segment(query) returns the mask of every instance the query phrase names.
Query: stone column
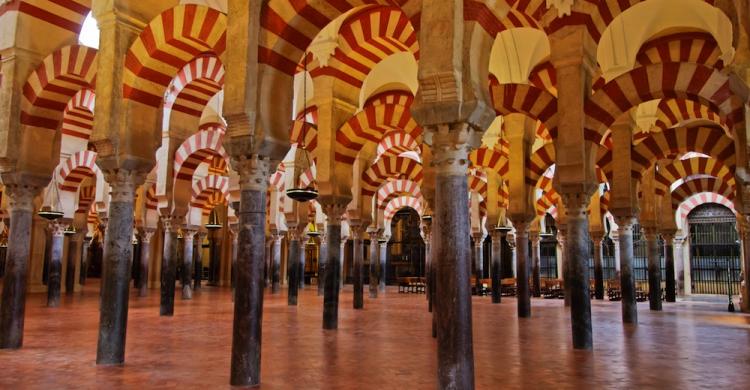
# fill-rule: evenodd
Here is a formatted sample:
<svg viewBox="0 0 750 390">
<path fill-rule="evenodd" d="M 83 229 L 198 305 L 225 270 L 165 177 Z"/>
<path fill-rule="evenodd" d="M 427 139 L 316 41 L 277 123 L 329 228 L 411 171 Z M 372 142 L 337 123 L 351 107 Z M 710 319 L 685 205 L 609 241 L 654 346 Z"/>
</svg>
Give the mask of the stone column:
<svg viewBox="0 0 750 390">
<path fill-rule="evenodd" d="M 272 265 L 271 267 L 272 257 L 273 238 L 272 235 L 266 237 L 265 245 L 264 250 L 265 248 L 264 269 L 264 287 L 271 287 L 271 273 Z M 234 284 L 234 278 L 233 281 Z"/>
<path fill-rule="evenodd" d="M 82 252 L 81 259 L 81 263 L 79 275 L 79 284 L 83 286 L 86 281 L 89 262 L 90 245 L 93 237 L 84 237 L 83 240 Z"/>
<path fill-rule="evenodd" d="M 675 272 L 677 287 L 677 294 L 681 296 L 685 295 L 685 283 L 686 285 L 685 276 L 686 272 L 685 271 L 683 248 L 686 237 L 684 236 L 679 237 L 677 236 L 673 238 L 673 244 L 675 256 L 674 255 L 675 263 Z M 743 235 L 743 242 L 745 241 L 744 234 Z M 743 257 L 745 252 L 743 249 Z"/>
<path fill-rule="evenodd" d="M 633 234 L 632 230 L 635 219 L 631 216 L 616 216 L 618 227 L 618 234 L 620 254 L 620 274 L 622 314 L 622 319 L 624 323 L 637 323 L 637 304 L 635 292 L 635 283 L 633 269 Z"/>
<path fill-rule="evenodd" d="M 378 241 L 380 253 L 379 254 L 380 277 L 379 284 L 379 289 L 381 293 L 385 293 L 386 290 L 387 278 L 388 247 L 387 246 L 389 238 L 388 236 L 381 236 Z"/>
<path fill-rule="evenodd" d="M 272 293 L 277 294 L 280 290 L 280 282 L 281 260 L 281 244 L 283 237 L 283 233 L 277 233 L 272 235 L 272 258 L 271 262 L 272 284 Z"/>
<path fill-rule="evenodd" d="M 174 312 L 174 302 L 176 279 L 176 272 L 179 247 L 178 238 L 178 231 L 182 221 L 176 217 L 163 217 L 162 222 L 164 233 L 162 264 L 161 270 L 160 311 L 160 316 L 172 316 Z"/>
<path fill-rule="evenodd" d="M 573 345 L 575 349 L 591 349 L 593 345 L 591 314 L 591 307 L 589 287 L 589 272 L 588 261 L 590 248 L 588 240 L 589 234 L 587 208 L 591 194 L 586 192 L 578 193 L 563 193 L 563 198 L 566 211 L 566 223 L 567 227 L 566 242 L 567 276 L 569 288 L 571 308 L 571 318 L 573 338 Z"/>
<path fill-rule="evenodd" d="M 364 303 L 364 289 L 363 278 L 364 256 L 364 250 L 362 236 L 362 228 L 358 225 L 350 224 L 351 235 L 353 239 L 353 309 L 363 309 Z"/>
<path fill-rule="evenodd" d="M 109 214 L 104 244 L 103 259 L 102 295 L 100 309 L 100 323 L 97 353 L 97 364 L 122 364 L 124 360 L 131 269 L 132 253 L 133 247 L 131 242 L 134 222 L 134 204 L 136 189 L 144 182 L 145 174 L 140 172 L 119 169 L 104 173 L 105 177 L 111 188 L 111 198 L 109 208 Z"/>
<path fill-rule="evenodd" d="M 426 291 L 426 296 L 428 303 L 428 312 L 432 313 L 434 285 L 432 278 L 433 273 L 431 255 L 432 257 L 432 235 L 431 231 L 432 219 L 432 215 L 424 215 L 422 218 L 422 225 L 423 239 L 425 246 L 425 269 Z"/>
<path fill-rule="evenodd" d="M 676 302 L 676 289 L 675 266 L 674 251 L 673 244 L 674 232 L 670 231 L 662 231 L 662 237 L 664 241 L 665 261 L 665 271 L 666 275 L 665 288 L 665 298 L 666 302 Z"/>
<path fill-rule="evenodd" d="M 263 298 L 263 270 L 266 211 L 266 191 L 269 174 L 269 159 L 257 156 L 233 158 L 233 168 L 238 172 L 240 179 L 240 205 L 238 214 L 239 222 L 237 260 L 235 271 L 236 289 L 234 309 L 230 383 L 234 386 L 256 386 L 260 383 Z"/>
<path fill-rule="evenodd" d="M 9 198 L 8 209 L 10 216 L 10 223 L 6 253 L 5 273 L 3 282 L 2 299 L 0 306 L 0 349 L 19 349 L 23 343 L 23 335 L 26 292 L 27 272 L 29 259 L 32 217 L 34 211 L 33 198 L 40 191 L 41 186 L 10 184 L 4 176 L 5 194 Z"/>
<path fill-rule="evenodd" d="M 474 248 L 473 252 L 474 256 L 475 281 L 475 285 L 476 293 L 479 294 L 482 288 L 483 268 L 483 257 L 482 232 L 473 234 L 474 242 Z"/>
<path fill-rule="evenodd" d="M 229 229 L 232 235 L 232 242 L 230 268 L 230 283 L 232 286 L 233 295 L 233 299 L 236 292 L 236 272 L 239 249 L 239 226 L 236 224 L 229 225 Z M 216 259 L 215 262 L 217 270 L 216 276 L 218 274 L 218 270 L 220 268 L 221 258 L 221 251 L 217 250 L 215 255 Z M 216 280 L 218 281 L 218 275 Z"/>
<path fill-rule="evenodd" d="M 343 265 L 345 257 L 345 251 L 346 243 L 348 239 L 347 237 L 342 237 L 339 245 L 340 249 L 339 254 L 339 266 L 338 264 L 339 275 L 338 279 L 339 281 L 339 288 L 343 290 L 344 282 L 344 269 Z"/>
<path fill-rule="evenodd" d="M 502 242 L 506 235 L 508 230 L 506 227 L 497 227 L 492 232 L 492 255 L 491 253 L 492 261 L 491 265 L 492 293 L 492 303 L 501 303 L 502 297 L 501 291 L 502 271 Z"/>
<path fill-rule="evenodd" d="M 518 316 L 522 318 L 531 317 L 530 299 L 528 255 L 529 226 L 529 222 L 521 219 L 514 222 L 516 243 L 516 256 L 517 308 Z"/>
<path fill-rule="evenodd" d="M 219 282 L 219 265 L 220 259 L 219 252 L 217 246 L 217 239 L 218 229 L 213 229 L 208 233 L 209 247 L 209 271 L 208 286 L 218 286 Z"/>
<path fill-rule="evenodd" d="M 472 328 L 471 289 L 470 285 L 471 271 L 469 263 L 471 250 L 469 239 L 470 220 L 468 198 L 468 187 L 466 176 L 470 146 L 466 143 L 472 130 L 465 124 L 460 123 L 451 125 L 440 125 L 433 129 L 433 165 L 436 176 L 434 217 L 435 246 L 433 250 L 435 262 L 433 266 L 436 271 L 436 291 L 435 310 L 437 319 L 438 388 L 474 389 L 474 366 Z"/>
<path fill-rule="evenodd" d="M 298 268 L 298 289 L 304 289 L 305 283 L 304 279 L 306 266 L 306 244 L 307 240 L 304 232 L 300 232 L 300 247 Z"/>
<path fill-rule="evenodd" d="M 69 222 L 64 222 L 60 220 L 54 220 L 49 223 L 52 236 L 51 252 L 48 270 L 48 282 L 47 307 L 58 307 L 60 303 L 61 285 L 61 280 L 62 260 L 64 241 L 64 230 L 69 226 Z"/>
<path fill-rule="evenodd" d="M 182 289 L 182 300 L 192 300 L 192 273 L 194 268 L 193 263 L 193 259 L 194 237 L 197 232 L 197 229 L 186 228 L 182 228 L 183 236 L 183 263 L 181 279 Z"/>
<path fill-rule="evenodd" d="M 298 299 L 300 261 L 303 255 L 300 241 L 301 229 L 289 223 L 288 228 L 288 236 L 289 240 L 288 251 L 288 306 L 296 306 Z"/>
<path fill-rule="evenodd" d="M 324 281 L 326 269 L 326 265 L 329 258 L 328 245 L 325 226 L 319 223 L 318 230 L 321 234 L 319 237 L 320 244 L 319 248 L 318 265 L 318 279 L 317 296 L 324 296 Z"/>
<path fill-rule="evenodd" d="M 644 227 L 643 230 L 647 242 L 648 260 L 649 299 L 649 304 L 650 310 L 657 311 L 662 311 L 661 292 L 661 282 L 660 255 L 658 245 L 658 231 L 656 227 Z"/>
<path fill-rule="evenodd" d="M 604 298 L 603 266 L 602 250 L 603 234 L 602 232 L 592 232 L 591 235 L 594 247 L 594 256 L 593 260 L 594 264 L 595 293 L 595 298 L 598 300 L 603 300 Z"/>
<path fill-rule="evenodd" d="M 744 283 L 744 287 L 740 292 L 742 299 L 742 305 L 740 305 L 740 310 L 746 313 L 750 313 L 750 216 L 740 214 L 737 218 L 737 228 L 739 236 L 741 240 L 741 250 L 744 273 L 743 277 Z M 679 251 L 678 262 L 683 263 L 682 244 L 687 237 L 683 237 L 675 240 L 675 244 Z M 688 273 L 683 268 L 683 274 L 680 278 L 682 288 L 680 288 L 681 294 L 684 294 L 689 285 L 684 275 Z"/>
<path fill-rule="evenodd" d="M 66 268 L 66 295 L 73 295 L 75 290 L 76 275 L 75 275 L 77 264 L 81 254 L 79 251 L 82 242 L 85 235 L 85 231 L 82 231 L 70 236 L 68 244 L 68 252 Z"/>
<path fill-rule="evenodd" d="M 564 306 L 569 307 L 571 303 L 570 298 L 570 289 L 569 291 L 570 284 L 568 278 L 567 246 L 566 243 L 567 225 L 561 224 L 558 231 L 557 239 L 560 249 L 558 260 L 559 266 L 562 270 L 560 277 L 563 281 Z"/>
<path fill-rule="evenodd" d="M 197 232 L 194 241 L 194 265 L 193 286 L 193 290 L 196 291 L 200 290 L 202 286 L 203 262 L 203 242 L 207 234 L 205 231 L 202 230 Z"/>
<path fill-rule="evenodd" d="M 615 271 L 618 276 L 621 270 L 620 251 L 620 247 L 619 234 L 617 230 L 611 232 L 611 238 L 613 242 L 614 246 L 614 255 Z"/>
<path fill-rule="evenodd" d="M 378 234 L 377 230 L 370 230 L 368 232 L 370 240 L 369 251 L 369 298 L 377 298 L 378 293 L 379 275 L 378 257 L 379 253 L 379 249 L 377 241 Z M 429 244 L 427 244 L 427 248 L 429 248 Z"/>
<path fill-rule="evenodd" d="M 140 244 L 141 242 L 140 265 L 139 263 L 141 275 L 138 294 L 140 297 L 144 297 L 148 295 L 149 272 L 149 268 L 151 249 L 150 242 L 156 230 L 152 228 L 143 228 L 141 231 L 141 237 Z"/>
<path fill-rule="evenodd" d="M 530 235 L 532 254 L 531 256 L 532 260 L 532 267 L 531 265 L 532 273 L 532 295 L 535 297 L 541 297 L 541 289 L 540 266 L 540 242 L 541 240 L 539 232 L 531 232 Z"/>
<path fill-rule="evenodd" d="M 338 325 L 338 312 L 340 285 L 339 281 L 340 275 L 341 261 L 343 253 L 343 244 L 341 234 L 341 219 L 345 212 L 349 199 L 343 197 L 327 196 L 323 196 L 319 201 L 328 219 L 327 228 L 328 248 L 341 248 L 341 251 L 330 250 L 326 267 L 323 313 L 323 328 L 328 330 L 337 329 Z"/>
</svg>

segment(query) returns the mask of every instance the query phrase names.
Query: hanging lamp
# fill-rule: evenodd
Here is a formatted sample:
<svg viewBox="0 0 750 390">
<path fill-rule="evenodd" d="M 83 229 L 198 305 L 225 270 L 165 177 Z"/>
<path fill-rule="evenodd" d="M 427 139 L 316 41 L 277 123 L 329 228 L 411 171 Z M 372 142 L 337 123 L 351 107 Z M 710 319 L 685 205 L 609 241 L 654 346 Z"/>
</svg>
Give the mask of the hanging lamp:
<svg viewBox="0 0 750 390">
<path fill-rule="evenodd" d="M 64 212 L 63 212 L 60 198 L 57 186 L 57 181 L 54 177 L 46 189 L 42 206 L 37 214 L 41 217 L 50 221 L 58 219 L 64 216 Z"/>
<path fill-rule="evenodd" d="M 63 234 L 67 236 L 74 235 L 76 232 L 75 226 L 74 228 L 73 225 L 69 225 L 63 232 Z"/>
<path fill-rule="evenodd" d="M 222 226 L 221 222 L 219 220 L 218 214 L 217 214 L 215 209 L 212 209 L 211 213 L 209 215 L 208 222 L 204 225 L 207 229 L 211 230 L 215 230 L 221 228 Z"/>
<path fill-rule="evenodd" d="M 294 201 L 305 202 L 312 200 L 318 197 L 318 192 L 312 184 L 302 188 L 300 180 L 302 178 L 300 173 L 305 171 L 312 165 L 309 154 L 304 143 L 299 142 L 295 154 L 294 186 L 286 190 L 286 195 Z M 303 58 L 304 65 L 303 84 L 303 115 L 306 115 L 307 111 L 307 51 Z M 302 121 L 306 121 L 305 116 Z"/>
</svg>

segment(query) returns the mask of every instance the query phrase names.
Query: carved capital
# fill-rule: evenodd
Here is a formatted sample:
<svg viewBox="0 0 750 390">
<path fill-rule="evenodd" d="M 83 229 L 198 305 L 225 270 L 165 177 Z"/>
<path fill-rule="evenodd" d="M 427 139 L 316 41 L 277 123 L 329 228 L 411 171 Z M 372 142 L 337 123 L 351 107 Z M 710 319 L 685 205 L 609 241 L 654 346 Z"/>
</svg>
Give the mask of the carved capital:
<svg viewBox="0 0 750 390">
<path fill-rule="evenodd" d="M 176 216 L 162 216 L 161 219 L 163 227 L 165 232 L 177 233 L 180 229 L 180 228 L 184 223 L 184 218 Z"/>
<path fill-rule="evenodd" d="M 432 144 L 433 158 L 431 163 L 436 169 L 436 174 L 441 175 L 448 175 L 461 176 L 465 175 L 469 165 L 469 154 L 473 148 L 477 146 L 477 142 L 478 134 L 467 123 L 457 123 L 448 125 L 438 125 L 427 129 L 432 132 Z"/>
<path fill-rule="evenodd" d="M 270 164 L 269 158 L 257 155 L 250 156 L 241 156 L 232 159 L 232 167 L 238 172 L 240 179 L 240 190 L 244 190 L 265 191 L 268 184 Z"/>
<path fill-rule="evenodd" d="M 643 234 L 646 240 L 649 241 L 655 241 L 657 240 L 659 235 L 659 231 L 657 227 L 653 226 L 643 226 L 642 228 Z"/>
<path fill-rule="evenodd" d="M 181 229 L 183 237 L 183 238 L 187 244 L 187 242 L 192 242 L 195 236 L 198 231 L 199 230 L 193 227 L 185 227 Z"/>
<path fill-rule="evenodd" d="M 562 199 L 565 205 L 566 219 L 571 218 L 585 218 L 587 214 L 587 211 L 591 196 L 591 194 L 587 192 L 566 192 L 561 194 Z"/>
<path fill-rule="evenodd" d="M 150 228 L 141 228 L 139 234 L 140 232 L 140 239 L 141 243 L 148 244 L 149 244 L 152 238 L 155 233 L 156 229 Z"/>
<path fill-rule="evenodd" d="M 53 237 L 64 237 L 65 228 L 66 230 L 70 224 L 68 222 L 59 220 L 54 220 L 49 222 L 48 227 Z"/>
<path fill-rule="evenodd" d="M 137 188 L 144 183 L 147 173 L 136 170 L 122 169 L 112 169 L 110 170 L 104 170 L 103 172 L 105 179 L 111 188 L 111 202 L 132 202 L 134 201 Z"/>
<path fill-rule="evenodd" d="M 15 210 L 34 211 L 33 199 L 40 192 L 42 188 L 41 186 L 9 183 L 11 184 L 5 184 L 4 191 L 8 198 L 8 208 L 11 212 Z"/>
<path fill-rule="evenodd" d="M 321 196 L 318 200 L 322 207 L 324 213 L 328 219 L 328 223 L 335 225 L 340 224 L 341 219 L 346 213 L 346 209 L 350 199 L 345 197 L 329 196 Z"/>
</svg>

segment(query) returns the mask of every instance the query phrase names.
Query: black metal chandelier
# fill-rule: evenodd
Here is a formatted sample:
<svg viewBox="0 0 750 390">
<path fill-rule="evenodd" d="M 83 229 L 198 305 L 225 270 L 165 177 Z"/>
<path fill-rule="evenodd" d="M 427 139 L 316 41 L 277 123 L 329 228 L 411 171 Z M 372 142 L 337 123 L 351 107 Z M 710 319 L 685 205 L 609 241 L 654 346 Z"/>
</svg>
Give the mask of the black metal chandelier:
<svg viewBox="0 0 750 390">
<path fill-rule="evenodd" d="M 300 142 L 297 146 L 295 153 L 295 168 L 293 173 L 294 177 L 294 186 L 286 190 L 286 195 L 293 200 L 299 202 L 305 202 L 318 198 L 318 192 L 312 184 L 303 187 L 300 181 L 301 177 L 300 173 L 305 171 L 312 166 L 309 153 L 304 144 Z M 303 90 L 303 115 L 306 115 L 307 109 L 307 54 L 306 52 L 304 57 Z"/>
<path fill-rule="evenodd" d="M 41 217 L 49 221 L 56 220 L 64 216 L 64 212 L 62 210 L 62 206 L 57 186 L 57 182 L 54 177 L 48 186 L 48 187 L 44 197 L 43 204 L 37 214 Z"/>
</svg>

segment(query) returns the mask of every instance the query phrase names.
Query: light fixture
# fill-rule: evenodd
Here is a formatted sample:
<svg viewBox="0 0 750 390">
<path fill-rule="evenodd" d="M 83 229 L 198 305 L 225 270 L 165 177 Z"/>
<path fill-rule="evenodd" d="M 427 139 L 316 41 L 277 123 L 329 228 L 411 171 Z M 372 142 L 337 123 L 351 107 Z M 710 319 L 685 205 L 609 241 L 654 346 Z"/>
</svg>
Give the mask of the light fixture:
<svg viewBox="0 0 750 390">
<path fill-rule="evenodd" d="M 211 230 L 215 230 L 221 228 L 222 226 L 221 222 L 219 220 L 218 214 L 217 214 L 215 209 L 213 209 L 209 215 L 208 222 L 204 225 L 207 229 Z"/>
<path fill-rule="evenodd" d="M 54 177 L 48 186 L 43 199 L 43 204 L 37 214 L 41 217 L 50 221 L 58 219 L 64 216 L 62 209 L 61 201 L 57 187 L 57 182 Z"/>
<path fill-rule="evenodd" d="M 424 222 L 431 222 L 433 217 L 431 216 L 433 215 L 425 215 L 421 217 Z"/>
<path fill-rule="evenodd" d="M 131 241 L 132 245 L 137 245 L 139 242 L 135 232 L 135 230 L 132 235 L 132 239 Z"/>
<path fill-rule="evenodd" d="M 69 225 L 63 232 L 63 234 L 68 236 L 73 235 L 76 233 L 76 229 L 72 226 L 74 225 Z"/>
<path fill-rule="evenodd" d="M 507 226 L 497 226 L 496 228 L 495 226 L 495 231 L 507 233 L 511 231 L 512 229 L 511 227 Z"/>
<path fill-rule="evenodd" d="M 294 187 L 286 190 L 286 195 L 294 201 L 305 202 L 318 198 L 318 191 L 311 185 L 302 188 L 300 181 L 302 172 L 306 171 L 311 165 L 309 153 L 304 144 L 300 142 L 297 146 L 295 153 Z M 306 122 L 307 104 L 307 54 L 305 51 L 303 59 L 304 70 L 303 77 L 303 121 Z"/>
</svg>

